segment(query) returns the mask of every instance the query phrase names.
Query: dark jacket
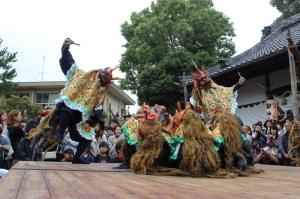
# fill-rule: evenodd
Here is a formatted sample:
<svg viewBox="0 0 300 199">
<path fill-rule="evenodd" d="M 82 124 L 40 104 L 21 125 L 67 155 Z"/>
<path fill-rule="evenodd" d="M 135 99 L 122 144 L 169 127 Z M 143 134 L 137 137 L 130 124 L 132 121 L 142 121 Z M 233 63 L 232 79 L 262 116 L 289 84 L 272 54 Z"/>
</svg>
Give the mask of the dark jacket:
<svg viewBox="0 0 300 199">
<path fill-rule="evenodd" d="M 13 157 L 16 158 L 17 158 L 17 148 L 19 143 L 21 139 L 25 137 L 25 134 L 21 127 L 17 126 L 9 126 L 8 129 L 8 135 L 10 139 L 12 148 L 13 148 L 14 152 Z"/>
<path fill-rule="evenodd" d="M 18 145 L 17 150 L 17 154 L 19 159 L 21 160 L 30 161 L 32 160 L 32 156 L 33 152 L 30 146 L 31 142 L 31 140 L 25 137 L 26 138 L 22 138 Z"/>
<path fill-rule="evenodd" d="M 290 133 L 286 132 L 284 133 L 280 136 L 278 140 L 279 146 L 279 151 L 281 158 L 284 158 L 284 155 L 288 153 L 289 136 L 289 134 Z"/>
</svg>

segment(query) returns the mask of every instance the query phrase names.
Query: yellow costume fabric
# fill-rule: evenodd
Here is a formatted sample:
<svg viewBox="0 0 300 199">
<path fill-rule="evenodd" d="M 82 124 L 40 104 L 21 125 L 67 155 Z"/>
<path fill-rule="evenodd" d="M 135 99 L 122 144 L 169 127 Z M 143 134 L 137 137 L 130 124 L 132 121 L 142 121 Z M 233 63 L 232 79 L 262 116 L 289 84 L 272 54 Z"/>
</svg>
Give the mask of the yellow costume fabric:
<svg viewBox="0 0 300 199">
<path fill-rule="evenodd" d="M 91 127 L 84 121 L 88 120 L 90 115 L 95 107 L 98 103 L 101 95 L 104 89 L 100 84 L 100 80 L 97 76 L 98 71 L 91 71 L 87 72 L 80 70 L 74 63 L 67 74 L 67 78 L 68 82 L 66 83 L 65 88 L 61 91 L 59 99 L 56 100 L 56 102 L 64 102 L 66 106 L 73 110 L 81 111 L 82 115 L 82 122 L 77 125 L 77 130 L 79 131 L 80 135 L 87 139 L 91 140 L 95 134 Z"/>
</svg>

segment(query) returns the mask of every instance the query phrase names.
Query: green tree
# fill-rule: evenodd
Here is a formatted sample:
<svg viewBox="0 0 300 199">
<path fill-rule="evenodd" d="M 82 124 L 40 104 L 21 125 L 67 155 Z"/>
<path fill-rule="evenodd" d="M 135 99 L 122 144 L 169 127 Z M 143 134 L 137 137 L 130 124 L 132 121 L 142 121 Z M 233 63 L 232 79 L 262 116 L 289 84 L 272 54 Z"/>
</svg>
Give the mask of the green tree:
<svg viewBox="0 0 300 199">
<path fill-rule="evenodd" d="M 22 97 L 15 96 L 11 96 L 11 97 L 3 101 L 0 105 L 0 110 L 11 111 L 9 110 L 16 109 L 21 111 L 24 118 L 31 119 L 36 118 L 39 114 L 41 112 L 42 108 L 40 105 L 34 104 L 30 102 L 29 98 L 24 96 Z"/>
<path fill-rule="evenodd" d="M 10 95 L 12 92 L 15 85 L 15 84 L 10 81 L 17 75 L 16 71 L 12 66 L 11 64 L 17 61 L 16 58 L 16 52 L 12 53 L 9 52 L 7 48 L 8 47 L 1 48 L 2 42 L 3 42 L 0 38 L 0 93 L 3 95 Z"/>
<path fill-rule="evenodd" d="M 139 104 L 145 102 L 152 105 L 156 103 L 163 104 L 169 107 L 173 107 L 176 101 L 183 98 L 181 91 L 179 76 L 184 72 L 188 73 L 192 71 L 192 60 L 196 61 L 199 65 L 213 66 L 219 58 L 226 58 L 230 56 L 234 53 L 235 49 L 232 39 L 234 32 L 232 26 L 228 18 L 213 8 L 213 4 L 211 0 L 157 0 L 157 3 L 152 2 L 151 6 L 138 13 L 132 13 L 130 21 L 123 24 L 121 28 L 122 34 L 128 42 L 125 45 L 126 50 L 122 57 L 120 65 L 121 71 L 126 73 L 126 77 L 121 82 L 122 88 L 131 90 L 137 93 L 139 100 Z"/>
<path fill-rule="evenodd" d="M 271 0 L 270 2 L 272 6 L 276 7 L 282 14 L 277 20 L 278 21 L 285 19 L 296 14 L 300 12 L 300 1 L 298 0 Z"/>
</svg>

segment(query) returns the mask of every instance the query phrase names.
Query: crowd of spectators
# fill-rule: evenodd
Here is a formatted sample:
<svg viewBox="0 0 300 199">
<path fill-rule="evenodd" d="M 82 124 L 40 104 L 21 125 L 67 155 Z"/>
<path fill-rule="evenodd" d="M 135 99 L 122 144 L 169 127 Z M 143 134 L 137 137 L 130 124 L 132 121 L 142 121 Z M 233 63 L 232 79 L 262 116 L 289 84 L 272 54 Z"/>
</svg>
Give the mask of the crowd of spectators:
<svg viewBox="0 0 300 199">
<path fill-rule="evenodd" d="M 287 111 L 286 118 L 280 121 L 272 120 L 267 120 L 264 122 L 259 121 L 251 126 L 253 127 L 247 126 L 243 126 L 242 132 L 247 138 L 248 144 L 249 142 L 251 154 L 255 163 L 290 166 L 291 164 L 290 159 L 288 154 L 289 140 L 289 135 L 292 129 L 294 118 L 293 120 L 293 115 L 291 111 Z"/>
<path fill-rule="evenodd" d="M 21 111 L 15 109 L 8 112 L 4 111 L 0 112 L 0 168 L 4 169 L 8 169 L 19 160 L 26 161 L 34 160 L 33 155 L 33 139 L 36 134 L 40 120 L 45 116 L 49 110 L 47 107 L 47 110 L 42 112 L 38 119 L 27 121 L 23 120 Z M 125 140 L 124 139 L 117 121 L 113 120 L 109 126 L 105 127 L 103 121 L 99 121 L 94 128 L 96 135 L 92 141 L 89 148 L 88 147 L 82 156 L 90 162 L 99 163 L 118 163 L 122 162 L 121 147 Z M 56 151 L 49 152 L 50 155 L 45 156 L 47 161 L 55 161 L 72 162 L 78 143 L 72 140 L 67 131 L 65 137 L 61 144 L 59 144 Z"/>
<path fill-rule="evenodd" d="M 247 138 L 250 149 L 251 156 L 255 163 L 278 165 L 290 165 L 290 161 L 288 153 L 289 136 L 293 123 L 293 116 L 289 110 L 282 121 L 269 120 L 255 123 L 251 127 L 246 125 L 242 127 L 241 131 Z M 22 119 L 22 113 L 18 110 L 12 110 L 8 112 L 0 112 L 0 168 L 8 169 L 19 160 L 28 161 L 33 160 L 32 140 L 37 131 L 39 120 L 26 121 Z M 107 127 L 105 127 L 104 122 L 100 121 L 94 128 L 96 135 L 92 141 L 89 148 L 87 148 L 83 156 L 83 157 L 90 162 L 99 163 L 117 163 L 122 162 L 123 159 L 121 151 L 121 147 L 125 140 L 117 120 L 115 120 Z M 48 158 L 49 161 L 56 161 L 71 162 L 75 153 L 78 143 L 72 140 L 71 139 L 67 132 L 63 141 L 57 148 L 53 157 Z M 39 117 L 43 117 L 48 110 L 47 110 Z"/>
</svg>

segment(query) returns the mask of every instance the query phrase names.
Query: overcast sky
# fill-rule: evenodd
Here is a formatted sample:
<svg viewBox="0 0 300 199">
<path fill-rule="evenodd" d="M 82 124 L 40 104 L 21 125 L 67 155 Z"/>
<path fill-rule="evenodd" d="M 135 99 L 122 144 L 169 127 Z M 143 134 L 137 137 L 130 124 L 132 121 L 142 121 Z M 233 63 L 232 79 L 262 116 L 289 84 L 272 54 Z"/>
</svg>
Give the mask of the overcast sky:
<svg viewBox="0 0 300 199">
<path fill-rule="evenodd" d="M 15 81 L 42 81 L 43 57 L 45 57 L 45 64 L 43 81 L 54 81 L 65 80 L 58 63 L 60 56 L 60 48 L 64 38 L 69 37 L 81 44 L 80 48 L 76 46 L 72 47 L 72 52 L 76 62 L 82 69 L 87 70 L 118 65 L 118 64 L 125 49 L 121 46 L 126 43 L 120 32 L 120 25 L 129 19 L 132 12 L 141 10 L 151 4 L 152 0 L 111 0 L 107 1 L 93 0 L 84 1 L 76 0 L 25 0 L 0 0 L 1 9 L 0 26 L 0 38 L 3 39 L 3 46 L 7 46 L 10 51 L 18 51 L 18 61 L 13 65 L 17 70 L 18 75 Z M 262 27 L 269 25 L 280 15 L 277 10 L 270 5 L 268 0 L 213 0 L 216 9 L 224 13 L 233 23 L 236 36 L 234 39 L 236 46 L 237 53 L 241 53 L 256 44 L 260 40 Z M 117 73 L 119 76 L 124 77 L 124 74 Z"/>
</svg>

